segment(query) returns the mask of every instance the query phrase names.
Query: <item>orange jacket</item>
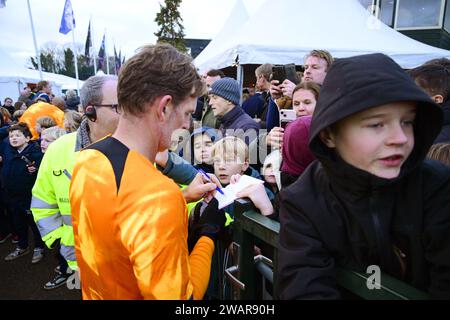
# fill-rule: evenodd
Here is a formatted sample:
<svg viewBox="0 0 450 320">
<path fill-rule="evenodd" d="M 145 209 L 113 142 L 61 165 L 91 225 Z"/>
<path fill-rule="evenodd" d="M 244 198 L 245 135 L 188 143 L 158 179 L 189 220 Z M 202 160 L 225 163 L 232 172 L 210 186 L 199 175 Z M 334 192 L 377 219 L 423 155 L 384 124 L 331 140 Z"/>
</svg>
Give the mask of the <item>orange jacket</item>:
<svg viewBox="0 0 450 320">
<path fill-rule="evenodd" d="M 214 242 L 207 237 L 201 237 L 190 256 L 187 245 L 188 217 L 184 198 L 179 188 L 173 181 L 159 172 L 148 159 L 134 150 L 130 150 L 119 141 L 111 137 L 107 137 L 81 151 L 76 161 L 70 189 L 70 198 L 77 264 L 79 268 L 83 299 L 202 299 L 208 285 Z"/>
<path fill-rule="evenodd" d="M 32 140 L 36 140 L 39 138 L 39 134 L 36 129 L 36 123 L 37 119 L 41 117 L 48 116 L 52 118 L 56 123 L 59 127 L 64 128 L 64 112 L 57 107 L 48 103 L 42 102 L 37 102 L 29 107 L 20 118 L 19 121 L 27 124 L 32 134 Z"/>
</svg>

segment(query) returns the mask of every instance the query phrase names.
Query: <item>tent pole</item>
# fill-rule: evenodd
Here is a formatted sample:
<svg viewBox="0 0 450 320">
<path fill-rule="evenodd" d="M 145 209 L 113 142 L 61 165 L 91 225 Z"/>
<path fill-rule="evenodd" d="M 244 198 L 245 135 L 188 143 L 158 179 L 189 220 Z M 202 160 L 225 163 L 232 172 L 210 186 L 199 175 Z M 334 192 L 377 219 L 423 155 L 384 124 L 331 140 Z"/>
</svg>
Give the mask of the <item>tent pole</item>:
<svg viewBox="0 0 450 320">
<path fill-rule="evenodd" d="M 244 74 L 243 70 L 243 66 L 240 64 L 238 64 L 237 67 L 237 80 L 239 84 L 240 90 L 240 103 L 242 106 L 242 97 Z"/>
</svg>

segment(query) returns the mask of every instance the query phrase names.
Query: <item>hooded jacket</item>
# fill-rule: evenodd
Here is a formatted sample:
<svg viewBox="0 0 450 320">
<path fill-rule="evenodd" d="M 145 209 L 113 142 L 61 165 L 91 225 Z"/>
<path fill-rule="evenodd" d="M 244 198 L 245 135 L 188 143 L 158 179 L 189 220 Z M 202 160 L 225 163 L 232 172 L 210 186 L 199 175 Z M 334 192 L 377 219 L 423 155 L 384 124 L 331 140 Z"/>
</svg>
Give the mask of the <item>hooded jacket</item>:
<svg viewBox="0 0 450 320">
<path fill-rule="evenodd" d="M 438 298 L 450 298 L 450 168 L 430 160 L 424 160 L 427 151 L 440 131 L 442 120 L 442 111 L 410 78 L 394 61 L 382 54 L 371 54 L 337 60 L 330 68 L 321 91 L 311 125 L 310 148 L 318 160 L 308 167 L 298 180 L 280 193 L 280 236 L 276 290 L 278 297 L 282 299 L 335 299 L 341 296 L 336 284 L 335 271 L 337 265 L 364 273 L 369 265 L 378 265 L 382 272 L 398 278 Z M 348 164 L 322 142 L 319 135 L 322 130 L 351 115 L 370 108 L 399 101 L 417 101 L 417 106 L 414 127 L 414 148 L 402 166 L 399 175 L 393 179 L 384 179 Z"/>
<path fill-rule="evenodd" d="M 252 140 L 258 136 L 258 132 L 261 126 L 247 114 L 241 107 L 237 105 L 227 113 L 219 119 L 221 124 L 219 128 L 224 136 L 245 134 L 248 133 L 255 133 L 247 137 L 242 138 L 248 145 Z M 242 130 L 242 133 L 235 133 L 240 130 Z M 253 132 L 250 130 L 254 130 Z"/>
</svg>

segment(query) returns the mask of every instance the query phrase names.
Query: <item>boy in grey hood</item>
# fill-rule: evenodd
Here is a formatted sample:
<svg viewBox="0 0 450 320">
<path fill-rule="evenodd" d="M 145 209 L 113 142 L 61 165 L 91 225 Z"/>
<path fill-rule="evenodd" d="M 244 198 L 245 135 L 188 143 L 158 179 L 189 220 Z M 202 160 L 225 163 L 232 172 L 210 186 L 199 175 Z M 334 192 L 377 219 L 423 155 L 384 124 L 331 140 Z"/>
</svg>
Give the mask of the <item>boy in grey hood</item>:
<svg viewBox="0 0 450 320">
<path fill-rule="evenodd" d="M 312 163 L 298 180 L 280 193 L 280 238 L 276 290 L 277 296 L 282 299 L 333 299 L 342 298 L 336 282 L 336 267 L 342 267 L 364 273 L 369 265 L 378 265 L 382 272 L 395 277 L 431 294 L 435 298 L 450 299 L 450 168 L 437 162 L 425 159 L 426 153 L 441 129 L 443 116 L 441 110 L 392 59 L 382 54 L 371 54 L 336 60 L 331 67 L 324 82 L 311 124 L 310 149 L 318 160 Z"/>
</svg>

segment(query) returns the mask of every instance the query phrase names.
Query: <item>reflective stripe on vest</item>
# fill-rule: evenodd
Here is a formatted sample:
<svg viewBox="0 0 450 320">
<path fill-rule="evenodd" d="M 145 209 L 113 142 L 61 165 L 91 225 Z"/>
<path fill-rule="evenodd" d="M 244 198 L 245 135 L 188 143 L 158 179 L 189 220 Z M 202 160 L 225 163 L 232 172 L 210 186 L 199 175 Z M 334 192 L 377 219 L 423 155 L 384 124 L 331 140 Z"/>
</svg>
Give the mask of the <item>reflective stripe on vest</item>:
<svg viewBox="0 0 450 320">
<path fill-rule="evenodd" d="M 68 261 L 76 261 L 76 258 L 74 246 L 69 246 L 61 245 L 60 252 L 64 259 Z"/>
<path fill-rule="evenodd" d="M 34 196 L 32 198 L 31 204 L 31 208 L 36 209 L 57 209 L 59 205 L 55 204 L 50 204 Z"/>
<path fill-rule="evenodd" d="M 48 233 L 53 231 L 57 229 L 63 225 L 63 219 L 59 212 L 56 213 L 48 217 L 43 218 L 37 221 L 36 224 L 42 237 L 45 237 Z"/>
<path fill-rule="evenodd" d="M 72 222 L 71 215 L 62 215 L 62 217 L 64 224 L 68 226 L 72 226 Z"/>
</svg>

